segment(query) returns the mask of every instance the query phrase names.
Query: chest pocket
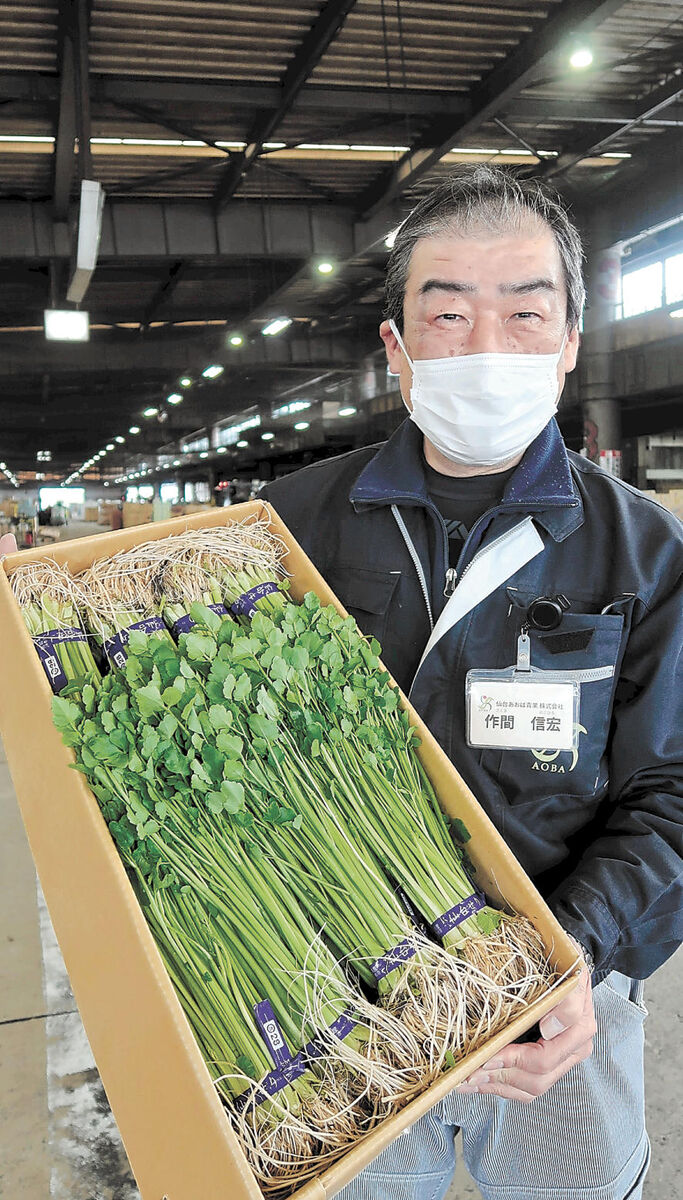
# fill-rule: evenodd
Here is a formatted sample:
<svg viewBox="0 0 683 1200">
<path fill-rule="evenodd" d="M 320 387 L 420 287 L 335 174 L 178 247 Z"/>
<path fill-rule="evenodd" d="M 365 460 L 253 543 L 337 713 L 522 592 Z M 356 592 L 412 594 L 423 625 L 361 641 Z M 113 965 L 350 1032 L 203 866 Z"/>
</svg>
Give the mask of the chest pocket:
<svg viewBox="0 0 683 1200">
<path fill-rule="evenodd" d="M 484 751 L 481 764 L 497 778 L 509 802 L 515 804 L 533 802 L 549 796 L 593 796 L 605 787 L 608 777 L 606 753 L 608 745 L 614 691 L 619 668 L 625 616 L 621 613 L 593 613 L 567 612 L 558 628 L 550 634 L 529 630 L 532 666 L 580 683 L 580 705 L 576 745 L 572 751 L 540 750 Z M 510 616 L 509 661 L 514 661 L 516 643 L 525 615 L 521 609 Z"/>
<path fill-rule="evenodd" d="M 400 572 L 387 572 L 335 562 L 325 573 L 326 580 L 342 604 L 357 621 L 364 634 L 369 637 L 376 637 L 383 647 L 390 605 L 400 578 Z"/>
</svg>

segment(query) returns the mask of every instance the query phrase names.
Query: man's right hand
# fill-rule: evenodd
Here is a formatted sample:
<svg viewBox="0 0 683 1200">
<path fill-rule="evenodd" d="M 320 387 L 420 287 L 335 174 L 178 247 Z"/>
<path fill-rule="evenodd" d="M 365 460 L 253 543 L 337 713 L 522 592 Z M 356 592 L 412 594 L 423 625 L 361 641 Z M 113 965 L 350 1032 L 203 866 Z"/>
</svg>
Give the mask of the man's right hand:
<svg viewBox="0 0 683 1200">
<path fill-rule="evenodd" d="M 10 533 L 0 536 L 0 557 L 16 552 L 18 548 L 14 534 Z"/>
</svg>

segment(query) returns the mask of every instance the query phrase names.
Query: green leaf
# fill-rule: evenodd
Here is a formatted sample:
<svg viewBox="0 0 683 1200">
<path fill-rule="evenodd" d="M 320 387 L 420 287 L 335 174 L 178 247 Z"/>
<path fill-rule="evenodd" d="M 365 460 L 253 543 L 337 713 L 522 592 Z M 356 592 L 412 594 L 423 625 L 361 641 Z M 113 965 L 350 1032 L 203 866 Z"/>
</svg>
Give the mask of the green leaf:
<svg viewBox="0 0 683 1200">
<path fill-rule="evenodd" d="M 190 607 L 190 615 L 197 624 L 205 627 L 215 634 L 219 631 L 222 621 L 221 616 L 209 608 L 195 601 Z"/>
<path fill-rule="evenodd" d="M 313 612 L 321 608 L 319 597 L 314 592 L 307 592 L 304 597 L 304 607 L 309 612 Z"/>
<path fill-rule="evenodd" d="M 252 714 L 247 718 L 250 729 L 257 737 L 270 741 L 276 740 L 279 732 L 279 728 L 276 722 L 269 719 L 260 714 Z"/>
<path fill-rule="evenodd" d="M 111 703 L 111 710 L 118 715 L 127 710 L 129 705 L 128 696 L 126 693 L 120 693 L 114 697 Z"/>
<path fill-rule="evenodd" d="M 455 837 L 463 844 L 467 843 L 471 838 L 471 834 L 462 820 L 458 818 L 451 818 L 450 822 L 452 831 Z"/>
<path fill-rule="evenodd" d="M 221 814 L 225 806 L 225 800 L 221 793 L 213 790 L 206 795 L 206 805 L 208 809 L 213 815 L 217 816 Z"/>
<path fill-rule="evenodd" d="M 52 712 L 54 724 L 60 731 L 73 728 L 80 721 L 82 714 L 80 708 L 75 704 L 58 696 L 52 697 Z"/>
<path fill-rule="evenodd" d="M 163 692 L 161 698 L 165 706 L 171 707 L 178 703 L 181 699 L 183 694 L 182 690 L 173 685 L 166 687 Z"/>
<path fill-rule="evenodd" d="M 452 1051 L 453 1050 L 447 1049 L 444 1055 L 444 1059 L 445 1063 L 448 1068 L 454 1068 L 456 1064 L 456 1060 Z"/>
<path fill-rule="evenodd" d="M 212 727 L 216 732 L 229 728 L 232 722 L 232 716 L 225 707 L 220 705 L 212 705 L 209 710 L 209 720 Z"/>
<path fill-rule="evenodd" d="M 244 776 L 244 765 L 242 761 L 238 759 L 229 759 L 223 762 L 223 776 L 226 780 L 235 781 L 241 780 Z"/>
<path fill-rule="evenodd" d="M 158 729 L 163 736 L 168 739 L 172 739 L 178 728 L 178 721 L 172 713 L 166 713 L 164 717 L 159 724 Z"/>
<path fill-rule="evenodd" d="M 222 753 L 231 758 L 239 759 L 243 752 L 244 746 L 243 739 L 235 734 L 231 734 L 221 730 L 218 734 L 216 740 L 216 746 Z"/>
<path fill-rule="evenodd" d="M 168 817 L 168 805 L 163 801 L 159 801 L 155 803 L 155 812 L 158 819 L 163 822 Z"/>
<path fill-rule="evenodd" d="M 252 685 L 248 676 L 245 671 L 240 676 L 234 689 L 233 698 L 238 704 L 242 702 L 252 693 Z"/>
<path fill-rule="evenodd" d="M 301 813 L 298 813 L 294 818 L 291 823 L 292 828 L 298 831 L 301 829 L 303 821 L 303 817 Z"/>
<path fill-rule="evenodd" d="M 163 710 L 163 704 L 158 686 L 154 684 L 149 684 L 136 690 L 136 703 L 141 716 L 148 717 Z"/>
<path fill-rule="evenodd" d="M 239 782 L 224 780 L 221 786 L 221 794 L 224 800 L 225 809 L 228 813 L 233 814 L 244 808 L 244 803 L 245 795 L 244 788 Z"/>
<path fill-rule="evenodd" d="M 304 672 L 309 668 L 310 662 L 310 656 L 308 650 L 303 645 L 298 645 L 291 648 L 288 655 L 291 665 L 298 671 Z"/>
<path fill-rule="evenodd" d="M 90 684 L 86 684 L 83 688 L 81 693 L 83 705 L 87 713 L 93 713 L 95 706 L 95 690 Z"/>
<path fill-rule="evenodd" d="M 215 642 L 211 637 L 193 632 L 189 632 L 184 640 L 183 650 L 188 659 L 192 661 L 210 660 L 214 656 L 216 648 Z"/>
</svg>

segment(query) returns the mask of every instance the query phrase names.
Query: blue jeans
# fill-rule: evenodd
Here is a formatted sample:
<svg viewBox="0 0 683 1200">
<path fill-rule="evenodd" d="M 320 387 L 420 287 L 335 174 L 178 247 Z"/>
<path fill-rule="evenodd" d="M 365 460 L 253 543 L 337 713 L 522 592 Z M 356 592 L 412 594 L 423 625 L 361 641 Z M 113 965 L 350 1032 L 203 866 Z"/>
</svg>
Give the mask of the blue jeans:
<svg viewBox="0 0 683 1200">
<path fill-rule="evenodd" d="M 487 1095 L 450 1095 L 402 1135 L 338 1195 L 339 1200 L 443 1200 L 455 1168 L 454 1136 L 462 1127 L 464 1161 L 485 1200 L 641 1200 L 643 1184 L 649 1164 L 649 1144 L 644 1123 L 643 1024 L 647 1011 L 642 1002 L 643 984 L 613 972 L 593 990 L 597 1029 L 592 1057 L 574 1067 L 545 1094 L 528 1105 Z"/>
</svg>

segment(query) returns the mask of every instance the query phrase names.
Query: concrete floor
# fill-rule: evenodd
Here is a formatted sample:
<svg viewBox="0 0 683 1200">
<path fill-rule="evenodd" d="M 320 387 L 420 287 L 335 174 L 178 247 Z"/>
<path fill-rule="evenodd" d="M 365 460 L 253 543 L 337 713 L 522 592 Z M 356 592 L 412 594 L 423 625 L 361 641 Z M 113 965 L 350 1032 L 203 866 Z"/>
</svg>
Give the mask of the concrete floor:
<svg viewBox="0 0 683 1200">
<path fill-rule="evenodd" d="M 6 763 L 0 745 L 0 1196 L 9 1200 L 139 1200 L 139 1195 L 95 1066 L 36 877 Z M 646 1025 L 646 1071 L 648 1090 L 648 1125 L 653 1147 L 653 1161 L 644 1192 L 644 1200 L 683 1200 L 680 1166 L 680 1097 L 683 1054 L 683 953 L 679 952 L 647 985 L 646 1000 L 651 1014 Z M 480 1200 L 480 1194 L 460 1164 L 446 1200 Z M 66 538 L 96 532 L 99 527 L 78 525 L 61 531 Z"/>
</svg>

